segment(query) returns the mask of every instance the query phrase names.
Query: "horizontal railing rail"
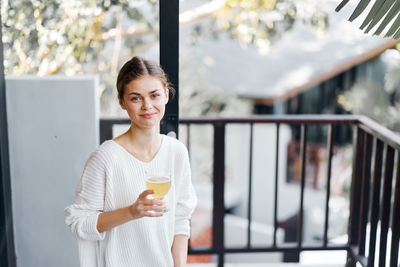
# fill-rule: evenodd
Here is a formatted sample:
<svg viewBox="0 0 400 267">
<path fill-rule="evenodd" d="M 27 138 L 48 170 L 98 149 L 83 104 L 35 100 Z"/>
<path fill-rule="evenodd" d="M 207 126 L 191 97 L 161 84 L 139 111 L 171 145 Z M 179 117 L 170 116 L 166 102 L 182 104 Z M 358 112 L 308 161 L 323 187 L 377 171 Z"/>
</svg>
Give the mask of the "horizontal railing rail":
<svg viewBox="0 0 400 267">
<path fill-rule="evenodd" d="M 400 189 L 400 172 L 398 167 L 394 178 L 393 176 L 395 152 L 400 153 L 400 137 L 396 134 L 370 119 L 362 116 L 344 115 L 264 115 L 240 118 L 203 118 L 181 119 L 180 124 L 186 126 L 187 145 L 190 149 L 191 125 L 211 125 L 214 131 L 213 164 L 213 200 L 212 223 L 212 245 L 208 247 L 189 247 L 189 253 L 194 255 L 201 254 L 213 254 L 218 256 L 218 265 L 223 267 L 225 254 L 230 253 L 263 252 L 299 252 L 311 250 L 344 250 L 348 252 L 346 266 L 356 266 L 357 262 L 364 266 L 375 266 L 375 256 L 379 266 L 397 266 L 400 231 Z M 225 163 L 225 145 L 226 125 L 238 123 L 250 125 L 250 133 L 249 160 L 252 167 L 253 154 L 253 129 L 255 124 L 266 123 L 276 124 L 276 133 L 274 207 L 274 223 L 273 242 L 271 246 L 252 246 L 251 241 L 250 227 L 253 217 L 251 213 L 252 201 L 252 168 L 249 168 L 249 191 L 247 219 L 247 243 L 244 247 L 236 248 L 227 248 L 224 243 L 224 223 L 225 209 L 224 205 Z M 278 169 L 280 128 L 282 124 L 296 125 L 300 126 L 300 158 L 301 166 L 299 210 L 297 221 L 297 242 L 289 244 L 277 244 L 277 237 L 278 221 L 277 217 L 278 203 Z M 327 144 L 328 151 L 327 182 L 325 201 L 324 230 L 322 243 L 306 244 L 303 239 L 304 217 L 305 173 L 306 166 L 305 161 L 307 150 L 307 129 L 308 125 L 326 125 L 328 129 Z M 349 125 L 353 127 L 353 162 L 350 198 L 350 215 L 348 227 L 348 241 L 344 244 L 330 244 L 328 239 L 329 217 L 330 185 L 333 143 L 335 128 L 340 125 Z M 113 125 L 120 124 L 130 124 L 129 119 L 101 119 L 100 124 L 100 130 L 101 142 L 112 138 Z M 386 262 L 387 241 L 389 228 L 392 230 L 389 262 Z M 370 239 L 366 241 L 367 229 L 367 224 L 370 224 L 369 231 Z M 392 186 L 395 178 L 395 191 L 392 195 Z M 380 227 L 380 234 L 377 238 L 378 224 Z M 377 239 L 379 239 L 379 249 L 376 250 Z M 396 166 L 400 166 L 400 156 Z M 366 251 L 366 242 L 370 248 Z M 381 189 L 381 178 L 383 182 Z"/>
</svg>

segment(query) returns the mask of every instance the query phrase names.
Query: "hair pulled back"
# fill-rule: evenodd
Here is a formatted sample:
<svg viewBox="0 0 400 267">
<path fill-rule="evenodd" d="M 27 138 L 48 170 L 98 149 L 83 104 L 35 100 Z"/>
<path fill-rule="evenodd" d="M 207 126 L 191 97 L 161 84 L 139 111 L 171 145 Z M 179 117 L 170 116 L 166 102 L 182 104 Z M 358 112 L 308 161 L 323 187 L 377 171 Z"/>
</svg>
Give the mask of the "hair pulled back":
<svg viewBox="0 0 400 267">
<path fill-rule="evenodd" d="M 148 75 L 158 78 L 161 82 L 165 89 L 169 89 L 173 97 L 175 94 L 175 90 L 172 85 L 168 80 L 167 76 L 163 70 L 156 62 L 144 59 L 140 57 L 135 56 L 123 65 L 119 72 L 116 84 L 118 92 L 118 96 L 122 101 L 124 94 L 125 90 L 125 86 L 134 80 L 142 77 Z"/>
</svg>

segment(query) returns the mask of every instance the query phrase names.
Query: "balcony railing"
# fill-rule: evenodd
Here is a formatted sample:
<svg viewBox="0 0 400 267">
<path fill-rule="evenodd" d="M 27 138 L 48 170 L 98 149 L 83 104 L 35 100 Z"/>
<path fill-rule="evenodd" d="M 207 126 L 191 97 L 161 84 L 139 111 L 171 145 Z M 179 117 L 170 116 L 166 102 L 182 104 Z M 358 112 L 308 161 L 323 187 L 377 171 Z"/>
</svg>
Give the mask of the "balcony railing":
<svg viewBox="0 0 400 267">
<path fill-rule="evenodd" d="M 400 225 L 400 137 L 394 133 L 371 120 L 362 116 L 340 115 L 286 115 L 284 116 L 255 116 L 244 118 L 213 118 L 181 119 L 180 124 L 185 125 L 190 138 L 190 126 L 195 125 L 211 125 L 213 129 L 214 140 L 213 145 L 213 200 L 212 223 L 212 245 L 207 248 L 189 247 L 189 253 L 193 255 L 208 254 L 218 256 L 218 266 L 223 266 L 225 253 L 271 252 L 292 252 L 299 253 L 303 251 L 336 250 L 347 251 L 346 266 L 356 266 L 356 262 L 364 266 L 374 266 L 376 254 L 378 266 L 397 266 L 398 260 Z M 233 124 L 250 124 L 250 166 L 253 159 L 252 150 L 254 124 L 276 124 L 276 152 L 273 225 L 274 229 L 272 246 L 251 246 L 250 226 L 252 221 L 252 199 L 252 174 L 250 168 L 249 179 L 249 193 L 247 218 L 248 222 L 247 235 L 247 243 L 244 247 L 228 248 L 224 243 L 224 218 L 226 210 L 224 204 L 226 126 Z M 297 243 L 278 244 L 277 239 L 278 220 L 277 216 L 278 208 L 278 164 L 280 129 L 282 124 L 293 125 L 301 125 L 300 146 L 301 168 L 299 210 L 297 225 Z M 306 153 L 307 141 L 307 129 L 308 125 L 324 125 L 328 127 L 327 147 L 328 151 L 327 184 L 326 192 L 323 241 L 313 244 L 307 244 L 303 243 Z M 350 214 L 348 226 L 348 242 L 341 244 L 333 244 L 328 241 L 330 188 L 332 159 L 332 152 L 335 128 L 343 125 L 353 126 L 353 163 L 349 210 Z M 100 123 L 101 142 L 112 138 L 113 125 L 120 124 L 129 124 L 130 120 L 118 119 L 102 119 Z M 387 257 L 387 246 L 389 227 L 391 231 L 391 237 L 389 257 Z M 395 154 L 397 150 L 397 169 L 394 169 Z M 377 235 L 379 226 L 381 231 L 378 237 Z M 394 179 L 396 184 L 393 191 Z M 366 238 L 369 234 L 368 244 Z"/>
</svg>

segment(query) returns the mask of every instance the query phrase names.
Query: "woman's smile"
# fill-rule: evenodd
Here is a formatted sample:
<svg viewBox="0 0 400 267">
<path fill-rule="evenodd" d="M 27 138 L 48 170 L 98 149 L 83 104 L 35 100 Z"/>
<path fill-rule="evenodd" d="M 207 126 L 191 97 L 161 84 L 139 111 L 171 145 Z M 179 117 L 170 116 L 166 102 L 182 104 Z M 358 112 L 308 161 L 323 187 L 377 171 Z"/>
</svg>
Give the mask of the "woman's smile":
<svg viewBox="0 0 400 267">
<path fill-rule="evenodd" d="M 146 119 L 150 119 L 154 117 L 154 115 L 156 115 L 155 111 L 154 113 L 149 113 L 141 114 L 140 116 Z"/>
</svg>

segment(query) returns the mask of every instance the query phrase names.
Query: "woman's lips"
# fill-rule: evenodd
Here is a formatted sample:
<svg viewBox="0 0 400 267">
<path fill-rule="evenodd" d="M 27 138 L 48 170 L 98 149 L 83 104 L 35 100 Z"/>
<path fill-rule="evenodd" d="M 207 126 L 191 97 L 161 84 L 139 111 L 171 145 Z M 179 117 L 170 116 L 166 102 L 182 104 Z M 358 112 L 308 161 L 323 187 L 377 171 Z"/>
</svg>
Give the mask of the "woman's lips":
<svg viewBox="0 0 400 267">
<path fill-rule="evenodd" d="M 147 113 L 149 114 L 145 114 L 139 115 L 142 117 L 146 119 L 148 119 L 152 118 L 155 114 L 156 113 Z"/>
</svg>

